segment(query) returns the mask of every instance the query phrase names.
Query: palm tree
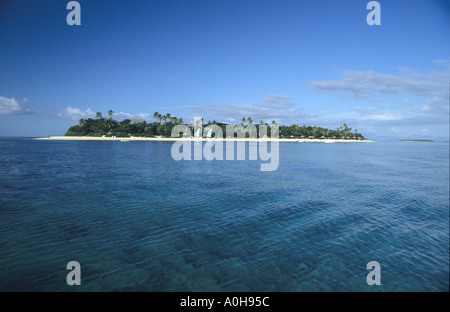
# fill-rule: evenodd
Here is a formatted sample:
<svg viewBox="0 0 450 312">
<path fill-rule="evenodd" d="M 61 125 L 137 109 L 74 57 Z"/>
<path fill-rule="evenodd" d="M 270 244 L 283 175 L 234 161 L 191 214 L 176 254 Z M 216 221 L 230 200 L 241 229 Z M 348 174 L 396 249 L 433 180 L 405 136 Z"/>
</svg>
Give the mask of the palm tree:
<svg viewBox="0 0 450 312">
<path fill-rule="evenodd" d="M 274 119 L 272 122 L 272 125 L 277 125 L 276 121 Z"/>
<path fill-rule="evenodd" d="M 111 110 L 109 110 L 108 113 L 109 118 L 112 119 L 112 118 L 114 114 L 115 113 Z"/>
<path fill-rule="evenodd" d="M 248 117 L 247 120 L 250 125 L 252 125 L 253 121 L 251 117 Z"/>
<path fill-rule="evenodd" d="M 345 138 L 346 134 L 345 130 L 343 126 L 340 126 L 339 129 L 340 130 L 339 133 L 341 132 L 344 133 L 340 136 L 344 138 Z"/>
<path fill-rule="evenodd" d="M 246 118 L 244 118 L 246 117 L 242 118 L 242 123 L 244 124 L 246 122 Z"/>
<path fill-rule="evenodd" d="M 260 122 L 260 125 L 264 125 L 264 121 L 262 119 Z"/>
<path fill-rule="evenodd" d="M 181 118 L 178 119 L 178 124 L 181 124 L 179 125 L 183 124 L 183 119 Z"/>
<path fill-rule="evenodd" d="M 153 115 L 154 118 L 159 121 L 160 125 L 161 124 L 161 120 L 162 118 L 161 114 L 158 113 L 160 112 L 155 112 Z"/>
<path fill-rule="evenodd" d="M 342 127 L 344 134 L 344 136 L 347 136 L 348 132 L 350 132 L 352 129 L 347 126 L 345 122 Z"/>
<path fill-rule="evenodd" d="M 103 118 L 102 117 L 102 113 L 101 112 L 97 112 L 96 114 L 96 118 L 99 119 Z"/>
</svg>

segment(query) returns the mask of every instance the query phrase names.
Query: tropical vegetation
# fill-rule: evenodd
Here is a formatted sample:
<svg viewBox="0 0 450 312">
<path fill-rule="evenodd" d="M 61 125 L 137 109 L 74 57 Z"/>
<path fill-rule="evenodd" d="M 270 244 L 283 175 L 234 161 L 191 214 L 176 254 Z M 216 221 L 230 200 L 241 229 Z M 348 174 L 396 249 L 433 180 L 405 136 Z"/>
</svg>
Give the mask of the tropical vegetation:
<svg viewBox="0 0 450 312">
<path fill-rule="evenodd" d="M 107 114 L 107 118 L 103 117 L 101 112 L 96 112 L 96 118 L 80 119 L 78 124 L 69 128 L 65 135 L 69 136 L 122 137 L 128 137 L 132 136 L 139 137 L 154 137 L 158 136 L 165 137 L 170 137 L 174 126 L 184 124 L 182 118 L 178 118 L 168 113 L 163 115 L 158 112 L 153 113 L 154 122 L 147 122 L 143 119 L 126 119 L 119 121 L 113 119 L 114 112 L 110 109 Z M 330 129 L 314 126 L 309 126 L 294 124 L 289 126 L 283 125 L 279 126 L 279 132 L 280 138 L 317 139 L 355 139 L 362 140 L 367 139 L 356 129 L 349 128 L 345 123 L 335 129 Z M 270 125 L 262 120 L 258 124 L 253 124 L 253 120 L 250 116 L 241 120 L 243 126 L 254 125 L 259 133 L 259 128 L 262 124 L 267 126 L 267 135 L 270 136 Z M 217 122 L 214 120 L 203 123 L 203 127 L 213 124 L 221 127 L 223 136 L 225 137 L 227 123 Z M 277 125 L 276 121 L 272 120 L 271 125 Z"/>
</svg>

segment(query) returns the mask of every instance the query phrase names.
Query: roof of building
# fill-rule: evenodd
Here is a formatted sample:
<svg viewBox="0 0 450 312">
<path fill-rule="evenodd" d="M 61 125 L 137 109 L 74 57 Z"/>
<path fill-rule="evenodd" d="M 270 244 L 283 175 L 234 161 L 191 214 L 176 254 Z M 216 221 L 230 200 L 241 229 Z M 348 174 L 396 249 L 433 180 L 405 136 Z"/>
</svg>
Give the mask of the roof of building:
<svg viewBox="0 0 450 312">
<path fill-rule="evenodd" d="M 145 120 L 143 119 L 132 119 L 130 122 L 130 124 L 135 124 L 145 122 Z"/>
</svg>

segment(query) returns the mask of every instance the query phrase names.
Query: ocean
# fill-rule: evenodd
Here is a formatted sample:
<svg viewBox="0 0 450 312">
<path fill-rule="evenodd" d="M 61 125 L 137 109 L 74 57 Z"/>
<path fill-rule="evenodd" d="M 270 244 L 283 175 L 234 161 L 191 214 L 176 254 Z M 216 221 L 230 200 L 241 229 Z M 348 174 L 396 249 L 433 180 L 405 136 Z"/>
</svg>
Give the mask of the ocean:
<svg viewBox="0 0 450 312">
<path fill-rule="evenodd" d="M 254 292 L 351 291 L 449 291 L 449 143 L 423 142 L 324 143 L 280 143 L 280 160 L 278 169 L 270 172 L 260 172 L 260 160 L 174 161 L 171 156 L 171 142 L 42 141 L 23 138 L 0 138 L 0 291 L 250 291 Z M 68 286 L 66 278 L 71 271 L 65 267 L 69 261 L 77 261 L 81 268 L 81 285 Z M 368 285 L 366 278 L 371 271 L 365 267 L 370 260 L 380 263 L 381 285 Z"/>
</svg>

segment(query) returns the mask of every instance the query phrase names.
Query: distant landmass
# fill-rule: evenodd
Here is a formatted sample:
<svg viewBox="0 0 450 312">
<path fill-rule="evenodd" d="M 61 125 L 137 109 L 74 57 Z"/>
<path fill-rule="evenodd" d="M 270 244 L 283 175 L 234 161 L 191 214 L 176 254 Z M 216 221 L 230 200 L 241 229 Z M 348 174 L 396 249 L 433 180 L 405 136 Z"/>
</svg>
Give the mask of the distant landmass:
<svg viewBox="0 0 450 312">
<path fill-rule="evenodd" d="M 401 139 L 398 141 L 415 142 L 435 142 L 434 140 L 424 139 Z"/>
</svg>

